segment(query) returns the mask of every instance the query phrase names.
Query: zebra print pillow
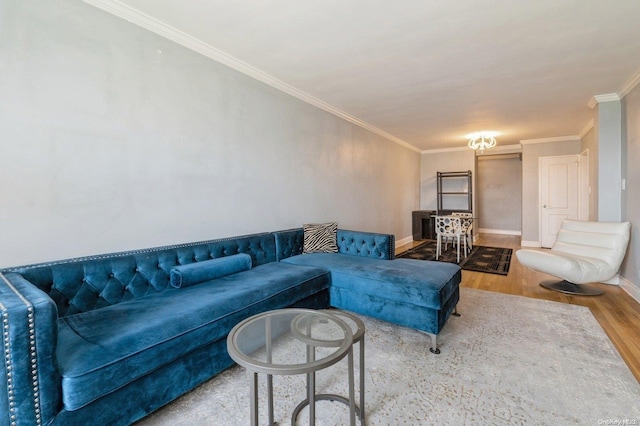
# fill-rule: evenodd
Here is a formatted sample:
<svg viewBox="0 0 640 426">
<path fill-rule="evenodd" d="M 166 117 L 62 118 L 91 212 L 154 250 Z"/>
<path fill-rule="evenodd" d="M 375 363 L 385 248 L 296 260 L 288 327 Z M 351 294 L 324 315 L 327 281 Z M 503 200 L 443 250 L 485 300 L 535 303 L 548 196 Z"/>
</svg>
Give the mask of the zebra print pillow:
<svg viewBox="0 0 640 426">
<path fill-rule="evenodd" d="M 303 253 L 334 253 L 338 252 L 337 241 L 337 230 L 338 226 L 336 222 L 330 222 L 332 223 L 310 224 L 303 224 L 304 237 Z"/>
</svg>

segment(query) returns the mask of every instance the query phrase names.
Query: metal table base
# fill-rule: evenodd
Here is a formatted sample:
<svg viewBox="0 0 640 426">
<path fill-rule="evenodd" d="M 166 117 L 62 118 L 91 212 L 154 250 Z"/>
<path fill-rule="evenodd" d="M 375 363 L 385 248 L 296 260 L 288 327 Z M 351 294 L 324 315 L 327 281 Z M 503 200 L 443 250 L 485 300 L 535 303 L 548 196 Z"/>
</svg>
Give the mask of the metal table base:
<svg viewBox="0 0 640 426">
<path fill-rule="evenodd" d="M 348 402 L 350 410 L 350 424 L 355 426 L 356 411 L 355 396 L 353 349 L 354 344 L 352 327 L 339 316 L 352 318 L 338 311 L 317 311 L 299 308 L 289 308 L 255 315 L 243 321 L 234 327 L 227 338 L 228 350 L 232 359 L 246 368 L 249 373 L 250 389 L 250 420 L 252 425 L 258 425 L 258 373 L 267 374 L 267 404 L 269 424 L 274 426 L 273 387 L 273 375 L 284 375 L 307 374 L 307 397 L 305 402 L 310 408 L 309 425 L 315 425 L 315 402 L 318 398 L 315 392 L 315 373 L 347 357 L 349 365 L 349 399 L 342 398 Z M 277 347 L 271 343 L 287 332 L 306 352 L 306 363 L 288 363 L 275 360 L 272 356 Z M 335 348 L 334 352 L 322 355 L 316 360 L 316 348 Z M 328 327 L 333 329 L 324 335 L 316 335 L 316 330 Z M 256 351 L 262 345 L 264 355 L 259 355 Z M 352 319 L 362 325 L 362 335 L 364 332 L 364 324 L 358 319 Z M 360 418 L 364 415 L 362 410 L 358 410 Z M 363 402 L 363 388 L 361 388 L 361 401 Z"/>
<path fill-rule="evenodd" d="M 353 345 L 359 342 L 359 404 L 354 407 L 355 414 L 360 421 L 361 426 L 365 424 L 365 341 L 364 337 L 365 331 L 365 324 L 356 316 L 347 312 L 335 310 L 325 310 L 328 312 L 339 317 L 346 318 L 355 324 L 356 328 L 353 332 Z M 334 394 L 318 394 L 314 396 L 314 401 L 325 400 L 340 402 L 350 407 L 350 413 L 354 394 L 351 389 L 351 382 L 353 382 L 353 353 L 348 354 L 350 381 L 350 388 L 349 390 L 350 398 Z M 291 424 L 295 425 L 297 417 L 302 409 L 309 404 L 309 397 L 296 406 L 291 418 Z"/>
</svg>

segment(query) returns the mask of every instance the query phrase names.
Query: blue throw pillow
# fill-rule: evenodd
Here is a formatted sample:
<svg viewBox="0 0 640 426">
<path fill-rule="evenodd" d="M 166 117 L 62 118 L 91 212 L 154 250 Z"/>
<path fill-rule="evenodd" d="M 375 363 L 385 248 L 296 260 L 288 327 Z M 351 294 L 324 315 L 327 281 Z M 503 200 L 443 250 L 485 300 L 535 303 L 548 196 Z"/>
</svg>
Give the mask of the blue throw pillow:
<svg viewBox="0 0 640 426">
<path fill-rule="evenodd" d="M 251 255 L 245 254 L 237 254 L 228 256 L 174 267 L 170 271 L 170 284 L 174 287 L 178 288 L 185 287 L 233 274 L 239 272 L 251 269 L 252 265 Z"/>
</svg>

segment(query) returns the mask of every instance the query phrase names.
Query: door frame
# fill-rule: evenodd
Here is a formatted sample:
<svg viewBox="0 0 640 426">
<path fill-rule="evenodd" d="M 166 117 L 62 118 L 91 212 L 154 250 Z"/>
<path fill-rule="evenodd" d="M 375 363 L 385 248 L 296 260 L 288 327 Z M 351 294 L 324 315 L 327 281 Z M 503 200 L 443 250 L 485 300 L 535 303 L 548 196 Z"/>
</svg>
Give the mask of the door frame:
<svg viewBox="0 0 640 426">
<path fill-rule="evenodd" d="M 579 154 L 579 164 L 578 177 L 579 181 L 578 186 L 578 219 L 587 221 L 590 220 L 590 186 L 589 149 L 587 148 Z"/>
</svg>

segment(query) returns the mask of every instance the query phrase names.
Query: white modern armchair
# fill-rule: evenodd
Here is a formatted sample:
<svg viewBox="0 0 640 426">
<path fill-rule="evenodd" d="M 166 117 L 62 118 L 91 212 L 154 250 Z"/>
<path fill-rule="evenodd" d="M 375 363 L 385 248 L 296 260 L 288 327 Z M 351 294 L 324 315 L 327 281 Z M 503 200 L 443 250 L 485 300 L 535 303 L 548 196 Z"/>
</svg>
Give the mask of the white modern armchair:
<svg viewBox="0 0 640 426">
<path fill-rule="evenodd" d="M 630 222 L 594 222 L 570 220 L 564 220 L 557 235 L 556 241 L 550 251 L 523 249 L 516 252 L 517 257 L 521 264 L 534 270 L 559 277 L 563 281 L 544 281 L 540 283 L 543 287 L 569 294 L 588 295 L 598 295 L 603 293 L 600 289 L 582 285 L 587 283 L 598 282 L 617 283 L 619 269 L 625 255 L 630 235 Z"/>
</svg>

